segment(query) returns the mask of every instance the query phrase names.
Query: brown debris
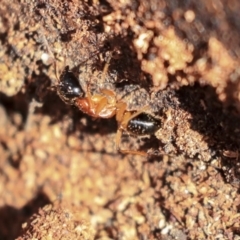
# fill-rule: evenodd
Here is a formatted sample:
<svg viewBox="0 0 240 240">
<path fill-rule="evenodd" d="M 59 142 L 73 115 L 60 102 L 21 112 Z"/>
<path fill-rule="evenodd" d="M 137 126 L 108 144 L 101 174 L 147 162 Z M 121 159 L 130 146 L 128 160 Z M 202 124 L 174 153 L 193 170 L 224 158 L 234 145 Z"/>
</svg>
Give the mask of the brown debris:
<svg viewBox="0 0 240 240">
<path fill-rule="evenodd" d="M 22 236 L 17 238 L 18 240 L 33 239 L 51 240 L 52 239 L 81 239 L 88 240 L 93 239 L 93 230 L 90 225 L 90 223 L 85 220 L 81 220 L 79 212 L 80 210 L 75 207 L 71 206 L 65 206 L 61 203 L 55 202 L 54 205 L 47 205 L 43 208 L 38 210 L 38 214 L 34 214 L 27 223 L 23 223 L 22 228 L 23 228 L 23 232 Z"/>
<path fill-rule="evenodd" d="M 167 239 L 240 239 L 240 164 L 239 73 L 240 50 L 239 45 L 239 15 L 240 5 L 237 0 L 191 1 L 184 3 L 173 1 L 146 0 L 98 1 L 58 0 L 12 1 L 2 0 L 0 7 L 0 157 L 0 239 Z M 56 87 L 60 74 L 67 65 L 78 78 L 85 92 L 89 90 L 94 94 L 102 94 L 101 89 L 109 89 L 116 93 L 117 99 L 127 103 L 127 111 L 137 111 L 148 105 L 146 112 L 161 121 L 161 126 L 154 136 L 134 137 L 124 132 L 121 142 L 121 149 L 140 150 L 148 153 L 148 157 L 120 153 L 115 150 L 117 124 L 115 119 L 93 119 L 72 106 L 67 106 L 56 93 Z M 105 73 L 105 65 L 109 60 L 109 67 Z"/>
</svg>

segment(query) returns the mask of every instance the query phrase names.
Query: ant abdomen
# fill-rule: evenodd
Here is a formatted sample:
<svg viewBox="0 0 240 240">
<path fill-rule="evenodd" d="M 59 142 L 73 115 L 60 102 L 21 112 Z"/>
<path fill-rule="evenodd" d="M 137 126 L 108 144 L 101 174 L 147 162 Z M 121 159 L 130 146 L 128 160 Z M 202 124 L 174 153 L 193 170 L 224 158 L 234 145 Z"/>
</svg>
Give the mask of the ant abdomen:
<svg viewBox="0 0 240 240">
<path fill-rule="evenodd" d="M 126 130 L 130 133 L 137 136 L 152 135 L 160 128 L 161 124 L 160 120 L 153 117 L 152 115 L 143 112 L 128 121 L 127 128 Z"/>
<path fill-rule="evenodd" d="M 57 91 L 62 100 L 66 103 L 71 105 L 75 104 L 75 100 L 78 98 L 81 98 L 85 96 L 85 93 L 82 88 L 77 78 L 74 74 L 74 73 L 70 71 L 68 66 L 67 66 L 60 76 L 59 82 L 57 87 Z"/>
</svg>

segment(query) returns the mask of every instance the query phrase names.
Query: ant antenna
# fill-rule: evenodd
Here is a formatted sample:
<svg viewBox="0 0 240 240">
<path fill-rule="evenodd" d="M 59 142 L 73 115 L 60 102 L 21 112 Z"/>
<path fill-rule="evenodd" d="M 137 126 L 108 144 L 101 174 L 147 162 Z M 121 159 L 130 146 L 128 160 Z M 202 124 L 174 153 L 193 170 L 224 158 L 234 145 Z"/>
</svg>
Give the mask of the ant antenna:
<svg viewBox="0 0 240 240">
<path fill-rule="evenodd" d="M 47 51 L 53 60 L 55 75 L 58 81 L 59 81 L 58 69 L 55 56 L 54 55 L 51 49 L 50 48 L 50 47 L 46 38 L 44 34 L 43 36 L 43 42 L 47 49 Z"/>
</svg>

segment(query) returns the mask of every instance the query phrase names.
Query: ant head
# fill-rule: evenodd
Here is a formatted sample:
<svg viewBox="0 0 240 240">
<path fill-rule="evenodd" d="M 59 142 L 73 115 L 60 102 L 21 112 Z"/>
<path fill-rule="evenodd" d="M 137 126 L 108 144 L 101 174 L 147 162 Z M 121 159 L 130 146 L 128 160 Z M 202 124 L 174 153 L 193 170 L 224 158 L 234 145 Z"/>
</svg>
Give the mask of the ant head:
<svg viewBox="0 0 240 240">
<path fill-rule="evenodd" d="M 82 88 L 77 78 L 73 73 L 74 72 L 69 71 L 69 67 L 67 66 L 60 76 L 59 82 L 57 86 L 57 91 L 59 95 L 64 102 L 68 104 L 72 104 L 73 105 L 76 98 L 81 98 L 85 96 L 85 93 Z"/>
</svg>

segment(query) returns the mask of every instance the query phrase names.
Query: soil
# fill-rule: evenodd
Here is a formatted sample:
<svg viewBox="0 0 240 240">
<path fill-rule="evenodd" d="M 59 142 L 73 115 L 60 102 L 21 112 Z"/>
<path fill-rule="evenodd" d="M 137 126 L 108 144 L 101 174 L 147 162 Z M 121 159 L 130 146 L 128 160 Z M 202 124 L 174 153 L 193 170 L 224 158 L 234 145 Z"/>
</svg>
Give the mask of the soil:
<svg viewBox="0 0 240 240">
<path fill-rule="evenodd" d="M 240 2 L 236 0 L 191 1 L 157 0 L 96 0 L 92 1 L 62 0 L 11 0 L 2 0 L 0 7 L 0 239 L 8 240 L 47 239 L 161 239 L 165 240 L 178 239 L 240 239 L 240 137 L 240 64 L 240 14 Z M 125 113 L 134 113 L 140 111 L 152 116 L 161 125 L 155 133 L 149 136 L 136 136 L 119 127 L 122 122 L 114 116 L 108 119 L 94 118 L 82 112 L 75 105 L 69 105 L 62 101 L 57 92 L 60 77 L 67 65 L 79 80 L 84 92 L 89 92 L 95 96 L 113 92 L 117 102 L 126 104 Z M 118 130 L 123 132 L 120 143 L 115 137 Z M 116 150 L 116 145 L 130 153 L 126 154 Z M 131 151 L 147 154 L 132 154 Z"/>
</svg>

